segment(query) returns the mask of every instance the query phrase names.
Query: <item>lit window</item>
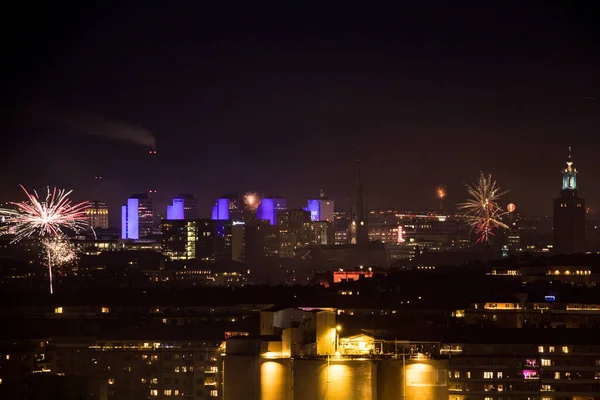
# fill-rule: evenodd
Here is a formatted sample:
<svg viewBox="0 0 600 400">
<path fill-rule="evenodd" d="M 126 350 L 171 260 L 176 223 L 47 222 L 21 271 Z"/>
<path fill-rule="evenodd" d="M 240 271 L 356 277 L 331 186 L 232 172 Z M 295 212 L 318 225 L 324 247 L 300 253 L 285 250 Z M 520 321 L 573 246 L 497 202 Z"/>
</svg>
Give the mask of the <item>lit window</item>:
<svg viewBox="0 0 600 400">
<path fill-rule="evenodd" d="M 541 365 L 544 366 L 551 366 L 552 364 L 551 360 L 549 359 L 541 359 Z"/>
<path fill-rule="evenodd" d="M 153 389 L 151 390 L 150 391 L 150 395 L 153 396 L 158 396 L 158 391 L 157 389 Z"/>
<path fill-rule="evenodd" d="M 55 309 L 55 313 L 58 314 L 62 314 L 63 312 L 63 307 L 56 307 Z"/>
<path fill-rule="evenodd" d="M 460 371 L 454 371 L 454 378 L 460 378 Z"/>
<path fill-rule="evenodd" d="M 561 379 L 561 377 L 560 372 L 555 372 L 554 375 L 554 379 Z"/>
<path fill-rule="evenodd" d="M 154 384 L 158 384 L 158 378 L 152 378 L 151 383 Z"/>
<path fill-rule="evenodd" d="M 499 378 L 499 379 L 503 377 L 503 373 L 501 372 L 497 372 L 497 378 Z"/>
<path fill-rule="evenodd" d="M 210 397 L 218 397 L 218 391 L 216 390 L 211 390 L 210 393 Z"/>
<path fill-rule="evenodd" d="M 172 394 L 172 390 L 170 389 L 165 389 L 163 392 L 165 396 L 171 396 Z"/>
<path fill-rule="evenodd" d="M 564 353 L 568 353 L 569 351 L 568 346 L 562 346 L 562 352 Z"/>
<path fill-rule="evenodd" d="M 175 389 L 174 391 L 174 395 L 176 396 L 179 395 L 179 390 Z"/>
<path fill-rule="evenodd" d="M 115 383 L 114 378 L 108 378 L 108 383 L 109 385 L 113 385 Z"/>
<path fill-rule="evenodd" d="M 174 368 L 174 372 L 179 373 L 180 372 L 180 368 L 181 367 L 177 366 Z"/>
<path fill-rule="evenodd" d="M 104 313 L 109 313 L 109 308 L 105 307 L 102 307 L 101 312 Z"/>
<path fill-rule="evenodd" d="M 538 346 L 538 351 L 539 353 L 543 353 L 544 351 L 544 346 Z"/>
<path fill-rule="evenodd" d="M 542 384 L 540 390 L 543 391 L 552 391 L 552 386 L 548 384 Z"/>
<path fill-rule="evenodd" d="M 555 352 L 555 348 L 554 346 L 550 346 L 549 348 L 549 352 L 551 353 Z M 568 274 L 568 270 L 566 273 Z"/>
<path fill-rule="evenodd" d="M 493 374 L 494 376 L 493 372 L 485 371 L 484 374 L 484 379 L 493 379 Z"/>
<path fill-rule="evenodd" d="M 471 378 L 471 372 L 469 371 L 470 372 L 466 372 L 466 376 L 467 378 Z"/>
</svg>

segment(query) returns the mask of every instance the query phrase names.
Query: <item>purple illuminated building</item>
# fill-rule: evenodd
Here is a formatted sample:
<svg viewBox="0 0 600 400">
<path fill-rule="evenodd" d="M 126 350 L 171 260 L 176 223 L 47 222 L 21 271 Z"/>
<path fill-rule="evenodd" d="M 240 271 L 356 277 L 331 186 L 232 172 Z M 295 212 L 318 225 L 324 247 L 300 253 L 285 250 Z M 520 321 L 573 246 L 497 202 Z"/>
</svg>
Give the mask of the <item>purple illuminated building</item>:
<svg viewBox="0 0 600 400">
<path fill-rule="evenodd" d="M 177 197 L 172 199 L 172 205 L 167 206 L 167 220 L 184 220 L 184 198 Z"/>
<path fill-rule="evenodd" d="M 308 200 L 307 206 L 305 210 L 310 212 L 311 221 L 325 221 L 334 222 L 334 201 L 326 198 L 323 192 L 321 192 L 321 197 L 318 199 L 314 199 Z"/>
<path fill-rule="evenodd" d="M 286 209 L 286 199 L 277 197 L 270 197 L 268 198 L 263 198 L 260 205 L 257 209 L 257 219 L 262 220 L 268 220 L 271 226 L 277 225 L 277 212 Z"/>
<path fill-rule="evenodd" d="M 230 218 L 229 207 L 230 209 L 230 199 L 226 198 L 218 198 L 212 208 L 212 220 L 229 220 Z"/>
<path fill-rule="evenodd" d="M 149 195 L 145 194 L 135 194 L 128 198 L 126 204 L 122 206 L 122 229 L 121 238 L 125 239 L 135 240 L 152 235 L 154 220 L 153 200 L 147 196 Z"/>
<path fill-rule="evenodd" d="M 122 205 L 122 230 L 121 239 L 139 239 L 139 200 L 135 198 L 129 198 L 126 205 Z"/>
</svg>

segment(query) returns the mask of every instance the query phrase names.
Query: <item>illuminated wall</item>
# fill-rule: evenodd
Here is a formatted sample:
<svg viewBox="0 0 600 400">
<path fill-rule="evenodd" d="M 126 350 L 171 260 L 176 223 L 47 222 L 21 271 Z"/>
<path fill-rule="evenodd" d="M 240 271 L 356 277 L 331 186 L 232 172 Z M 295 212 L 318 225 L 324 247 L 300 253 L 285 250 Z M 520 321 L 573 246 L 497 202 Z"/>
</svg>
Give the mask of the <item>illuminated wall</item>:
<svg viewBox="0 0 600 400">
<path fill-rule="evenodd" d="M 370 360 L 340 360 L 332 358 L 328 359 L 294 360 L 294 400 L 320 399 L 331 400 L 377 400 L 377 364 Z"/>
<path fill-rule="evenodd" d="M 310 212 L 311 221 L 327 221 L 334 222 L 334 201 L 326 199 L 311 199 L 313 200 L 308 200 L 308 202 L 306 210 Z"/>
<path fill-rule="evenodd" d="M 310 212 L 310 215 L 311 221 L 320 221 L 320 205 L 319 200 L 308 200 L 308 204 L 306 210 Z"/>
<path fill-rule="evenodd" d="M 260 220 L 268 220 L 272 226 L 277 224 L 277 212 L 286 209 L 286 199 L 280 198 L 274 197 L 276 198 L 262 198 L 261 203 L 257 209 L 257 218 Z"/>
<path fill-rule="evenodd" d="M 122 233 L 121 235 L 122 239 L 139 239 L 139 200 L 135 198 L 129 198 L 126 205 L 122 205 Z"/>
<path fill-rule="evenodd" d="M 184 198 L 173 198 L 171 206 L 167 206 L 167 220 L 184 220 Z"/>
<path fill-rule="evenodd" d="M 230 218 L 229 212 L 230 200 L 226 198 L 219 198 L 213 206 L 212 211 L 212 220 L 229 220 Z"/>
</svg>

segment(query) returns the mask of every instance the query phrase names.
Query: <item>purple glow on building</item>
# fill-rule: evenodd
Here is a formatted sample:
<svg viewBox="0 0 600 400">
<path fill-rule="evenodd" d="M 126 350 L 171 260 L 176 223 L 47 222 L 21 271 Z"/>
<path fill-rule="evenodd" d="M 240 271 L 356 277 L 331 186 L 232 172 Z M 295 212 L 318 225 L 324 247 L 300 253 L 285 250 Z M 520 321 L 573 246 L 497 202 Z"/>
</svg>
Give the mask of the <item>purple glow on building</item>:
<svg viewBox="0 0 600 400">
<path fill-rule="evenodd" d="M 260 220 L 269 220 L 270 225 L 275 225 L 276 218 L 275 209 L 275 200 L 270 198 L 262 199 L 261 203 L 257 210 L 257 218 Z"/>
<path fill-rule="evenodd" d="M 184 220 L 184 198 L 173 198 L 172 205 L 167 207 L 167 220 Z"/>
<path fill-rule="evenodd" d="M 215 204 L 212 209 L 212 220 L 229 220 L 229 205 L 230 201 L 226 198 L 219 198 Z"/>
<path fill-rule="evenodd" d="M 122 233 L 121 235 L 122 239 L 139 239 L 139 200 L 135 198 L 129 198 L 126 205 L 122 205 Z"/>
<path fill-rule="evenodd" d="M 257 209 L 257 218 L 260 220 L 268 220 L 272 226 L 277 224 L 277 211 L 286 209 L 286 199 L 277 197 L 270 197 L 262 199 L 261 203 Z"/>
<path fill-rule="evenodd" d="M 127 205 L 123 205 L 122 208 L 122 218 L 121 227 L 122 225 L 121 232 L 121 238 L 123 239 L 127 239 Z"/>
<path fill-rule="evenodd" d="M 310 215 L 311 221 L 320 221 L 320 200 L 308 200 L 308 205 L 306 209 L 306 210 L 310 212 Z"/>
</svg>

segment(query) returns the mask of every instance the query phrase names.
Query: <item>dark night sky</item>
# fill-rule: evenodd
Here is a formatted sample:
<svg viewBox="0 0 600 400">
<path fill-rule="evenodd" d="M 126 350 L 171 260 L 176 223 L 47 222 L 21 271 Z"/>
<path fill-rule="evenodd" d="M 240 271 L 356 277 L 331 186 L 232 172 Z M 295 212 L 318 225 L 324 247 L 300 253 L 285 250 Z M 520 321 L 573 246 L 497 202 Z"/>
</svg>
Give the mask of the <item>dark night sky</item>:
<svg viewBox="0 0 600 400">
<path fill-rule="evenodd" d="M 47 185 L 74 188 L 76 198 L 93 197 L 110 201 L 114 218 L 121 201 L 128 195 L 149 188 L 148 171 L 158 167 L 157 184 L 164 199 L 183 191 L 199 195 L 206 216 L 212 199 L 225 192 L 255 190 L 267 195 L 285 195 L 296 206 L 323 188 L 344 207 L 355 188 L 354 160 L 356 144 L 361 146 L 369 207 L 435 208 L 434 189 L 440 183 L 448 185 L 449 203 L 464 199 L 463 181 L 473 181 L 480 170 L 492 173 L 501 187 L 512 190 L 505 198 L 530 214 L 548 213 L 560 183 L 560 172 L 570 144 L 580 172 L 580 187 L 594 210 L 599 203 L 600 102 L 582 97 L 600 98 L 600 52 L 593 2 L 505 2 L 417 2 L 424 5 L 385 9 L 333 8 L 203 8 L 199 2 L 120 2 L 91 6 L 76 3 L 29 10 L 11 16 L 21 28 L 5 37 L 4 51 L 12 62 L 3 77 L 5 109 L 0 200 L 19 198 L 18 183 L 37 188 Z M 85 114 L 142 127 L 155 134 L 159 156 L 153 166 L 144 145 L 78 134 L 55 121 Z M 100 185 L 92 177 L 101 174 L 106 178 Z"/>
</svg>

